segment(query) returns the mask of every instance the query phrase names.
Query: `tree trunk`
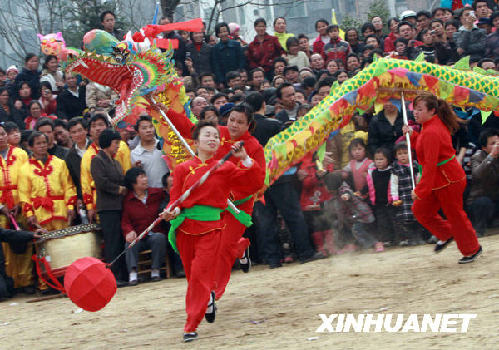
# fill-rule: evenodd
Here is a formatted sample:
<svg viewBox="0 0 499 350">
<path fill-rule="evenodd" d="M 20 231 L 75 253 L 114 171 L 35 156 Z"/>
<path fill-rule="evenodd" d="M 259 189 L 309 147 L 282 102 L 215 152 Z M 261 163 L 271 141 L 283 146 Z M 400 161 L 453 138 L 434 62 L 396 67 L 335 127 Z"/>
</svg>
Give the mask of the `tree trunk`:
<svg viewBox="0 0 499 350">
<path fill-rule="evenodd" d="M 174 13 L 177 6 L 180 2 L 180 0 L 161 0 L 161 8 L 163 16 L 165 16 L 173 18 Z"/>
</svg>

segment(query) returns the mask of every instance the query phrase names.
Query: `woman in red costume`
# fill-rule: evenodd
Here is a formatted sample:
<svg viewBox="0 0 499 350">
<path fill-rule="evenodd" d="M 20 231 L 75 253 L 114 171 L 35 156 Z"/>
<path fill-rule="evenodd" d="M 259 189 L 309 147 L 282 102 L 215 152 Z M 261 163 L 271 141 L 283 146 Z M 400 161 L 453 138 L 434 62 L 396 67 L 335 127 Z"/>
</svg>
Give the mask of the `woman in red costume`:
<svg viewBox="0 0 499 350">
<path fill-rule="evenodd" d="M 257 139 L 249 134 L 254 125 L 253 112 L 246 104 L 234 106 L 231 111 L 226 126 L 219 126 L 220 134 L 220 147 L 215 155 L 216 160 L 222 158 L 237 141 L 244 141 L 244 146 L 249 156 L 257 162 L 262 172 L 260 181 L 256 178 L 252 180 L 257 189 L 253 191 L 238 190 L 232 191 L 230 199 L 236 204 L 237 208 L 251 215 L 253 210 L 254 201 L 253 194 L 264 186 L 265 162 L 264 151 Z M 219 258 L 216 268 L 213 290 L 214 289 L 217 300 L 221 298 L 229 281 L 232 267 L 237 258 L 241 258 L 240 265 L 244 272 L 248 272 L 250 263 L 246 251 L 250 243 L 248 239 L 243 237 L 246 227 L 231 215 L 224 215 L 225 227 L 222 234 Z M 184 114 L 177 113 L 171 109 L 166 113 L 183 137 L 190 138 L 191 132 L 194 125 Z M 231 156 L 230 161 L 237 163 L 237 158 Z"/>
<path fill-rule="evenodd" d="M 233 157 L 238 161 L 226 162 L 209 176 L 205 182 L 198 188 L 192 191 L 189 197 L 176 207 L 162 214 L 163 220 L 170 220 L 171 227 L 169 238 L 175 250 L 178 245 L 178 250 L 183 263 L 188 284 L 186 296 L 186 308 L 187 318 L 184 330 L 184 341 L 188 342 L 197 338 L 196 329 L 204 315 L 209 323 L 214 322 L 215 318 L 214 291 L 212 292 L 215 269 L 213 268 L 217 262 L 225 220 L 222 220 L 222 213 L 227 207 L 227 200 L 231 192 L 238 192 L 253 193 L 259 189 L 259 185 L 263 180 L 264 174 L 258 163 L 247 155 L 245 148 L 236 143 L 231 146 Z M 217 157 L 221 142 L 220 133 L 215 124 L 207 121 L 201 121 L 195 127 L 192 134 L 197 150 L 197 157 L 178 165 L 175 169 L 173 176 L 174 180 L 169 207 L 188 189 L 216 164 L 221 157 Z M 230 214 L 224 213 L 224 217 Z"/>
<path fill-rule="evenodd" d="M 420 223 L 439 239 L 435 248 L 435 252 L 441 252 L 454 238 L 463 257 L 459 260 L 460 264 L 473 262 L 482 251 L 474 230 L 463 208 L 463 195 L 466 185 L 466 177 L 464 171 L 455 156 L 456 152 L 452 145 L 451 134 L 457 130 L 459 126 L 457 117 L 447 103 L 430 94 L 422 94 L 413 101 L 415 121 L 423 126 L 420 134 L 404 125 L 404 133 L 410 132 L 411 142 L 416 151 L 419 162 L 422 168 L 422 177 L 412 193 L 414 203 L 412 208 L 415 216 Z M 441 208 L 447 219 L 443 219 L 438 213 Z"/>
</svg>

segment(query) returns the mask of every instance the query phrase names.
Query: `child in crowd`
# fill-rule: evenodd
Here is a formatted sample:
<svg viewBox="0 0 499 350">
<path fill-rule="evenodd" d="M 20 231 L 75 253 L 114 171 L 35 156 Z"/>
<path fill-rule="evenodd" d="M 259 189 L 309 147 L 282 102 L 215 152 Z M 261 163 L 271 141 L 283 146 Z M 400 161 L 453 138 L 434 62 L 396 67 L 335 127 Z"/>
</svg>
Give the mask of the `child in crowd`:
<svg viewBox="0 0 499 350">
<path fill-rule="evenodd" d="M 361 137 L 357 137 L 352 139 L 348 147 L 348 151 L 351 159 L 347 165 L 343 169 L 343 177 L 353 190 L 357 199 L 361 201 L 363 200 L 362 196 L 367 193 L 367 182 L 366 178 L 368 169 L 372 164 L 372 160 L 368 159 L 367 154 L 367 149 L 363 139 Z M 356 250 L 356 245 L 347 242 L 351 241 L 350 234 L 355 238 L 355 232 L 353 232 L 353 223 L 346 219 L 352 215 L 347 214 L 349 205 L 340 201 L 336 205 L 338 211 L 347 215 L 340 215 L 340 226 L 343 228 L 339 231 L 341 235 L 339 240 L 346 243 L 342 250 L 346 252 Z M 339 184 L 336 190 L 342 185 Z M 349 192 L 344 189 L 344 193 Z M 358 132 L 357 136 L 361 136 Z"/>
<path fill-rule="evenodd" d="M 302 188 L 300 202 L 314 247 L 319 252 L 326 256 L 334 253 L 333 237 L 333 233 L 330 222 L 323 210 L 324 202 L 331 200 L 331 195 L 328 191 L 324 183 L 323 178 L 327 171 L 313 153 L 309 153 L 303 159 L 298 172 L 298 178 L 302 183 Z"/>
<path fill-rule="evenodd" d="M 7 133 L 7 140 L 8 144 L 14 147 L 19 147 L 19 146 L 21 142 L 21 132 L 19 129 L 18 125 L 13 122 L 9 121 L 4 123 L 4 128 Z"/>
<path fill-rule="evenodd" d="M 420 236 L 420 227 L 413 215 L 412 210 L 413 201 L 411 195 L 413 189 L 412 185 L 407 142 L 398 142 L 394 148 L 394 152 L 396 160 L 393 163 L 393 173 L 398 177 L 398 189 L 399 199 L 403 202 L 396 209 L 397 229 L 400 229 L 401 241 L 407 241 L 408 245 L 424 244 Z M 417 162 L 413 161 L 414 176 L 416 177 L 417 171 Z"/>
<path fill-rule="evenodd" d="M 367 193 L 366 187 L 367 185 L 367 176 L 368 170 L 374 162 L 367 157 L 367 148 L 362 138 L 354 138 L 350 143 L 348 149 L 351 159 L 349 163 L 342 170 L 347 173 L 348 177 L 352 178 L 354 192 L 359 193 Z"/>
<path fill-rule="evenodd" d="M 344 224 L 351 226 L 352 233 L 357 242 L 365 249 L 373 247 L 376 253 L 384 251 L 383 243 L 378 241 L 369 233 L 368 224 L 372 224 L 375 220 L 374 216 L 371 209 L 356 192 L 354 193 L 351 186 L 348 182 L 343 180 L 343 174 L 340 172 L 334 172 L 326 175 L 325 180 L 328 189 L 339 196 L 337 208 L 337 212 Z"/>
<path fill-rule="evenodd" d="M 330 40 L 331 41 L 324 46 L 324 52 L 326 61 L 335 60 L 341 60 L 344 66 L 346 65 L 346 59 L 348 54 L 352 53 L 349 43 L 341 39 L 339 35 L 339 25 L 330 25 L 327 30 Z"/>
<path fill-rule="evenodd" d="M 398 178 L 392 171 L 390 164 L 391 156 L 389 151 L 384 148 L 379 148 L 375 151 L 374 158 L 374 167 L 368 169 L 367 181 L 370 201 L 374 208 L 377 223 L 377 227 L 380 240 L 391 245 L 398 244 L 399 239 L 395 224 L 394 210 L 393 206 L 397 206 L 401 204 L 398 195 Z"/>
</svg>

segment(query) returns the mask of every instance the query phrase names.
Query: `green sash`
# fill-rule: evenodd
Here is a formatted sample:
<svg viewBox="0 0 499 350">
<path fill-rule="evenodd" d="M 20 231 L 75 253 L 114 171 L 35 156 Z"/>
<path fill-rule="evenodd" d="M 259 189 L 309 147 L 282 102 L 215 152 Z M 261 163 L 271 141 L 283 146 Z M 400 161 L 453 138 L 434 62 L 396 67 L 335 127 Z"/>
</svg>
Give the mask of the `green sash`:
<svg viewBox="0 0 499 350">
<path fill-rule="evenodd" d="M 454 154 L 451 158 L 444 160 L 438 163 L 437 162 L 437 166 L 441 166 L 447 163 L 456 157 L 455 156 Z M 419 171 L 420 175 L 420 179 L 422 177 L 423 169 L 423 168 L 421 164 L 418 164 Z"/>
<path fill-rule="evenodd" d="M 221 219 L 220 215 L 224 210 L 210 206 L 200 205 L 196 205 L 192 207 L 183 209 L 179 215 L 174 219 L 170 221 L 170 229 L 168 235 L 168 239 L 173 249 L 178 253 L 178 250 L 176 246 L 176 230 L 187 218 L 192 220 L 203 221 L 217 221 Z M 239 214 L 236 214 L 230 207 L 225 210 L 228 210 L 239 222 L 247 227 L 251 226 L 252 223 L 250 215 L 241 210 Z"/>
</svg>

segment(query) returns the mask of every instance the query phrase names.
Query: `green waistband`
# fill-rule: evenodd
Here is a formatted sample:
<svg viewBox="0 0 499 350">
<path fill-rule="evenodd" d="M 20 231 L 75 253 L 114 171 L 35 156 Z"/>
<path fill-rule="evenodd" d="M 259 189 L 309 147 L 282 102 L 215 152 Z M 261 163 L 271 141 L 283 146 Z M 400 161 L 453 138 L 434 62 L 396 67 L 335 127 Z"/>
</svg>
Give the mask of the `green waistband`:
<svg viewBox="0 0 499 350">
<path fill-rule="evenodd" d="M 455 158 L 455 156 L 454 154 L 451 158 L 444 160 L 438 163 L 437 162 L 437 166 L 441 166 L 445 164 Z"/>
<path fill-rule="evenodd" d="M 236 200 L 232 202 L 237 206 L 242 204 L 250 200 L 253 196 L 254 195 L 251 195 L 243 199 L 239 200 Z"/>
<path fill-rule="evenodd" d="M 237 215 L 230 207 L 224 210 L 210 206 L 200 205 L 196 205 L 190 208 L 184 208 L 176 218 L 170 221 L 170 229 L 168 235 L 169 242 L 174 250 L 178 253 L 178 250 L 176 246 L 176 229 L 187 219 L 202 221 L 217 221 L 221 219 L 221 213 L 226 210 L 230 212 L 239 222 L 247 227 L 251 226 L 252 223 L 250 215 L 241 210 Z"/>
<path fill-rule="evenodd" d="M 438 163 L 437 162 L 437 166 L 441 166 L 447 163 L 456 157 L 454 154 L 453 156 L 448 159 L 442 161 Z M 418 164 L 418 165 L 420 176 L 422 176 L 423 170 L 423 168 L 421 164 Z"/>
</svg>

